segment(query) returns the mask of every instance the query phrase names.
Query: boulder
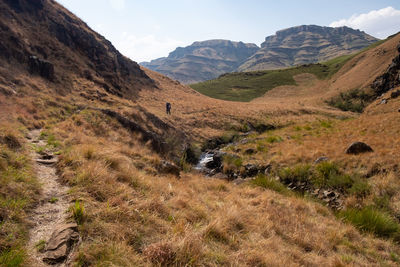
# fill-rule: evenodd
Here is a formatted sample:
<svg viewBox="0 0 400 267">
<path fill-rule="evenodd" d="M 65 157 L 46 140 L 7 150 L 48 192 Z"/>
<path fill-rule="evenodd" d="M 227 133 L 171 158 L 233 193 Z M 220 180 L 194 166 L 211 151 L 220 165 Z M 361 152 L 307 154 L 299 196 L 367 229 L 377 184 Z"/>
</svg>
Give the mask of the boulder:
<svg viewBox="0 0 400 267">
<path fill-rule="evenodd" d="M 257 165 L 253 164 L 247 164 L 243 166 L 245 167 L 244 168 L 241 172 L 241 175 L 244 177 L 251 177 L 256 176 L 259 172 L 259 167 Z"/>
<path fill-rule="evenodd" d="M 40 59 L 36 56 L 30 56 L 28 62 L 29 66 L 29 70 L 31 74 L 37 74 L 51 81 L 54 79 L 54 68 L 53 64 L 48 61 L 41 59 Z"/>
<path fill-rule="evenodd" d="M 400 90 L 396 90 L 398 91 L 395 91 L 391 93 L 391 98 L 393 98 L 391 99 L 396 98 L 400 96 Z"/>
<path fill-rule="evenodd" d="M 365 143 L 361 142 L 354 142 L 346 149 L 345 153 L 348 154 L 357 154 L 369 152 L 373 152 L 373 150 L 370 146 Z"/>
<path fill-rule="evenodd" d="M 267 165 L 263 167 L 264 171 L 264 174 L 268 176 L 270 174 L 271 174 L 272 169 L 272 165 L 271 164 L 267 164 Z"/>
<path fill-rule="evenodd" d="M 160 173 L 168 174 L 172 174 L 178 177 L 179 177 L 180 173 L 180 169 L 178 166 L 171 162 L 163 160 L 159 165 L 158 168 L 157 168 Z"/>
<path fill-rule="evenodd" d="M 212 169 L 220 169 L 222 165 L 224 155 L 226 155 L 226 153 L 224 152 L 216 151 L 213 155 L 213 160 L 206 163 L 206 167 Z"/>
<path fill-rule="evenodd" d="M 43 261 L 49 264 L 56 264 L 62 262 L 66 260 L 74 244 L 79 241 L 78 227 L 76 223 L 66 224 L 58 225 L 52 234 L 46 245 L 45 250 L 45 255 Z"/>
</svg>

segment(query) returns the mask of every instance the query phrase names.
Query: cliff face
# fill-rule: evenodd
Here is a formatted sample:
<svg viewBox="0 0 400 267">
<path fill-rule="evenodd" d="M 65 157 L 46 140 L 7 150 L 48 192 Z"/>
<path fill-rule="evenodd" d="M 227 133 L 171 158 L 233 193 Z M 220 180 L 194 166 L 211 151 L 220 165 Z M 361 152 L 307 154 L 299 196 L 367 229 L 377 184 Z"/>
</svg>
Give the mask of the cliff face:
<svg viewBox="0 0 400 267">
<path fill-rule="evenodd" d="M 3 66 L 9 66 L 8 70 L 28 71 L 32 75 L 39 75 L 52 82 L 54 87 L 65 93 L 71 89 L 71 81 L 76 77 L 83 77 L 102 87 L 109 93 L 129 98 L 134 97 L 138 91 L 148 85 L 152 85 L 153 81 L 141 70 L 138 64 L 120 54 L 109 41 L 89 28 L 85 23 L 54 1 L 48 0 L 5 0 L 0 2 L 0 60 Z"/>
<path fill-rule="evenodd" d="M 265 41 L 261 45 L 261 49 L 252 56 L 237 69 L 240 71 L 263 70 L 270 69 L 277 69 L 297 65 L 325 61 L 338 56 L 350 54 L 356 52 L 365 47 L 379 40 L 361 31 L 345 27 L 331 28 L 333 27 L 324 27 L 313 25 L 303 25 L 278 31 L 275 35 L 266 37 Z"/>
<path fill-rule="evenodd" d="M 156 59 L 149 62 L 143 62 L 141 65 L 180 81 L 187 84 L 211 79 L 216 77 L 223 73 L 235 71 L 245 60 L 259 50 L 258 46 L 254 44 L 247 44 L 240 42 L 234 42 L 227 40 L 210 40 L 201 42 L 195 42 L 191 45 L 183 48 L 179 47 L 174 51 L 170 53 L 168 57 Z"/>
</svg>

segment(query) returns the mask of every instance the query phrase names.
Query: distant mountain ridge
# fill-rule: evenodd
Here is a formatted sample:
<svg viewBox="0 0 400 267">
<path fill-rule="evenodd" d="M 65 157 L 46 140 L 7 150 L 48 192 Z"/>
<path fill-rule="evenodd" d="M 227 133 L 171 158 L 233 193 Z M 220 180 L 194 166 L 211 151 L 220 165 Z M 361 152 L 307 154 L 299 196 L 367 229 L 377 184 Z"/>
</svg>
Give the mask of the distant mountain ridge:
<svg viewBox="0 0 400 267">
<path fill-rule="evenodd" d="M 187 84 L 212 79 L 224 73 L 235 71 L 241 64 L 257 51 L 260 49 L 257 45 L 249 43 L 237 42 L 226 40 L 207 40 L 209 41 L 195 42 L 191 46 L 183 47 L 179 47 L 170 53 L 168 57 L 161 58 L 147 62 L 139 63 L 143 66 L 166 75 L 172 78 Z"/>
<path fill-rule="evenodd" d="M 351 54 L 364 48 L 379 40 L 369 35 L 364 32 L 347 27 L 338 27 L 336 28 L 313 25 L 303 25 L 278 31 L 275 35 L 268 36 L 261 45 L 261 49 L 259 50 L 237 69 L 240 71 L 247 71 L 277 69 L 298 65 L 325 61 L 338 56 Z"/>
<path fill-rule="evenodd" d="M 213 79 L 224 73 L 239 71 L 266 70 L 283 68 L 298 65 L 325 61 L 338 56 L 352 54 L 379 40 L 363 32 L 346 27 L 333 28 L 314 25 L 302 25 L 278 31 L 275 35 L 266 37 L 260 48 L 254 44 L 248 44 L 241 42 L 234 42 L 227 40 L 211 40 L 199 42 L 195 42 L 191 45 L 186 47 L 179 47 L 166 57 L 140 63 L 140 65 L 161 73 L 186 84 Z"/>
</svg>

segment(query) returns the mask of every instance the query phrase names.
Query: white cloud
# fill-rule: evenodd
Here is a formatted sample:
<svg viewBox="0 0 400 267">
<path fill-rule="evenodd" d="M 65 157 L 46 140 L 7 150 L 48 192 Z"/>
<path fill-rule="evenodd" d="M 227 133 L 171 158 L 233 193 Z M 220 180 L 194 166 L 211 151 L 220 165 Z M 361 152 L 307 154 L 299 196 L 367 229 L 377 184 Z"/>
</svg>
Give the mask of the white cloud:
<svg viewBox="0 0 400 267">
<path fill-rule="evenodd" d="M 364 31 L 371 35 L 382 39 L 400 31 L 400 10 L 397 10 L 389 6 L 390 7 L 383 8 L 379 10 L 373 10 L 368 13 L 362 14 L 353 14 L 350 18 L 346 19 L 342 19 L 337 21 L 332 22 L 329 26 L 334 27 L 346 26 Z"/>
<path fill-rule="evenodd" d="M 125 0 L 109 0 L 109 2 L 112 8 L 118 11 L 120 11 L 124 9 L 125 7 Z"/>
<path fill-rule="evenodd" d="M 145 61 L 149 61 L 157 58 L 166 56 L 177 47 L 185 44 L 180 41 L 169 38 L 159 38 L 153 34 L 142 36 L 138 36 L 124 32 L 123 32 L 118 40 L 114 40 L 113 43 L 118 50 L 124 55 L 130 58 L 135 61 L 140 62 Z"/>
</svg>

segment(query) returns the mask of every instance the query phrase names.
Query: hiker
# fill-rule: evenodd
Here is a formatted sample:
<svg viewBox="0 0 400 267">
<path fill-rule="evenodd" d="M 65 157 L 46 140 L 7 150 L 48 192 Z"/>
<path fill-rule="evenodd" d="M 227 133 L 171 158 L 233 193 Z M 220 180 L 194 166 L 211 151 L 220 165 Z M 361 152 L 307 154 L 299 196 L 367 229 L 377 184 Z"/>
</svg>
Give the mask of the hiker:
<svg viewBox="0 0 400 267">
<path fill-rule="evenodd" d="M 168 101 L 166 104 L 166 112 L 167 114 L 171 114 L 171 105 Z"/>
</svg>

